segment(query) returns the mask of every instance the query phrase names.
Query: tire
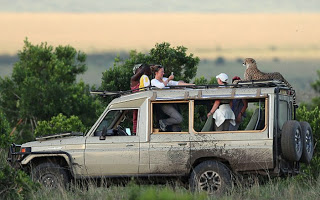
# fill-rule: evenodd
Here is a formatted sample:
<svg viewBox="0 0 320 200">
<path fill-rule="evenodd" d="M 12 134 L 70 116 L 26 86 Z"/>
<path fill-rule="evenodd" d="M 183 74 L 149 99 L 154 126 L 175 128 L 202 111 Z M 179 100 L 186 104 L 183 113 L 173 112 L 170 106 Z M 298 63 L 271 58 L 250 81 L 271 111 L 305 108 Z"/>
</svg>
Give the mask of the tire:
<svg viewBox="0 0 320 200">
<path fill-rule="evenodd" d="M 193 171 L 190 176 L 189 182 L 190 188 L 192 192 L 199 192 L 204 191 L 208 193 L 209 195 L 218 194 L 222 194 L 226 192 L 227 190 L 231 188 L 232 184 L 231 177 L 231 173 L 229 169 L 223 164 L 221 162 L 215 161 L 204 161 L 195 167 Z"/>
<path fill-rule="evenodd" d="M 69 180 L 66 170 L 57 164 L 53 163 L 45 162 L 47 163 L 42 163 L 36 166 L 32 171 L 32 179 L 39 182 L 41 184 L 45 187 L 48 188 L 66 188 L 67 184 Z"/>
<path fill-rule="evenodd" d="M 281 147 L 282 153 L 285 159 L 289 161 L 299 161 L 301 157 L 303 148 L 302 139 L 302 132 L 301 127 L 299 122 L 294 120 L 290 120 L 285 122 L 282 128 L 281 141 Z"/>
<path fill-rule="evenodd" d="M 303 148 L 302 155 L 300 161 L 304 163 L 309 164 L 310 163 L 313 156 L 314 147 L 312 131 L 310 124 L 307 122 L 300 122 L 300 124 L 302 132 L 302 140 Z"/>
</svg>

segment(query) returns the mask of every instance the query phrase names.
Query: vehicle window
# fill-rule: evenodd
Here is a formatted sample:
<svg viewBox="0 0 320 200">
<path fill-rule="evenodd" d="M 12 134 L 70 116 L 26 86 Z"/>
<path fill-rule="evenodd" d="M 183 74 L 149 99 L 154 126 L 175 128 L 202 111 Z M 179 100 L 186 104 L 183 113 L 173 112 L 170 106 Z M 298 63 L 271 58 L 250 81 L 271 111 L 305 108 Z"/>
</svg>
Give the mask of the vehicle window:
<svg viewBox="0 0 320 200">
<path fill-rule="evenodd" d="M 103 134 L 101 133 L 105 130 L 106 136 L 128 136 L 135 135 L 133 121 L 134 115 L 137 115 L 137 109 L 131 109 L 127 110 L 113 110 L 109 111 L 96 130 L 94 134 L 94 136 L 99 136 Z"/>
<path fill-rule="evenodd" d="M 288 119 L 288 103 L 285 101 L 280 100 L 279 105 L 279 109 L 278 124 L 281 131 L 283 125 Z"/>
<path fill-rule="evenodd" d="M 189 121 L 189 106 L 188 102 L 177 102 L 171 103 L 153 103 L 152 106 L 153 112 L 152 116 L 153 124 L 152 122 L 153 128 L 152 126 L 153 133 L 168 132 L 190 132 L 188 131 Z"/>
<path fill-rule="evenodd" d="M 265 99 L 229 99 L 221 101 L 219 108 L 222 104 L 225 110 L 229 110 L 228 112 L 224 112 L 220 110 L 221 113 L 214 114 L 207 117 L 207 115 L 210 111 L 216 100 L 198 100 L 194 101 L 194 120 L 193 127 L 196 132 L 236 131 L 251 130 L 260 130 L 264 129 L 266 120 L 265 119 Z M 216 122 L 220 120 L 220 124 L 226 127 L 223 129 L 217 130 L 219 127 Z M 246 105 L 247 108 L 241 109 Z M 234 122 L 233 119 L 232 112 L 234 116 Z M 242 113 L 243 109 L 246 111 Z M 230 113 L 232 114 L 230 118 Z M 227 120 L 223 119 L 226 118 Z"/>
</svg>

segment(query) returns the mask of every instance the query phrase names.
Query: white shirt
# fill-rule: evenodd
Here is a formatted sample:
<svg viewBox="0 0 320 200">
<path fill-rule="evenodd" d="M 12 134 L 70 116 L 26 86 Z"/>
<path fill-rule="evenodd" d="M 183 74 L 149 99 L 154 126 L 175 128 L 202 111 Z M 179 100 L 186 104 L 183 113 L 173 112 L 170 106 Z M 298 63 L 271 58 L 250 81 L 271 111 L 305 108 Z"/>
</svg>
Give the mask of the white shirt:
<svg viewBox="0 0 320 200">
<path fill-rule="evenodd" d="M 235 116 L 229 104 L 221 104 L 218 109 L 214 112 L 213 117 L 215 120 L 216 125 L 219 127 L 226 119 L 230 119 L 231 120 L 230 123 L 234 126 L 236 125 L 235 120 Z"/>
<path fill-rule="evenodd" d="M 162 82 L 160 82 L 160 81 L 156 79 L 152 79 L 151 81 L 151 85 L 156 87 L 159 88 L 163 88 L 167 87 L 162 83 L 166 81 L 168 78 L 164 77 L 161 79 L 164 81 Z M 179 84 L 179 81 L 174 81 L 170 80 L 167 85 L 168 86 L 175 86 Z"/>
</svg>

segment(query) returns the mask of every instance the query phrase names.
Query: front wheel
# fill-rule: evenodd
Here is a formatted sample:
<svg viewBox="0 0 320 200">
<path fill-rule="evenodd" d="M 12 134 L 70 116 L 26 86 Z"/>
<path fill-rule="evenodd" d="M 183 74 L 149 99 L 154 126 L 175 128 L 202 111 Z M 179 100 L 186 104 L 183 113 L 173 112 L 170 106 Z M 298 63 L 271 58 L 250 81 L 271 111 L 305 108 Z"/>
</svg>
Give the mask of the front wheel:
<svg viewBox="0 0 320 200">
<path fill-rule="evenodd" d="M 39 182 L 44 186 L 47 188 L 57 188 L 62 187 L 60 188 L 65 188 L 69 180 L 66 170 L 60 166 L 54 163 L 50 163 L 48 162 L 46 163 L 42 163 L 36 166 L 32 171 L 32 179 Z"/>
<path fill-rule="evenodd" d="M 221 194 L 225 193 L 228 189 L 230 189 L 232 185 L 231 176 L 230 170 L 223 164 L 221 162 L 215 161 L 204 161 L 195 167 L 193 171 L 190 176 L 189 182 L 191 190 L 192 191 L 204 191 L 211 195 L 216 194 Z"/>
</svg>

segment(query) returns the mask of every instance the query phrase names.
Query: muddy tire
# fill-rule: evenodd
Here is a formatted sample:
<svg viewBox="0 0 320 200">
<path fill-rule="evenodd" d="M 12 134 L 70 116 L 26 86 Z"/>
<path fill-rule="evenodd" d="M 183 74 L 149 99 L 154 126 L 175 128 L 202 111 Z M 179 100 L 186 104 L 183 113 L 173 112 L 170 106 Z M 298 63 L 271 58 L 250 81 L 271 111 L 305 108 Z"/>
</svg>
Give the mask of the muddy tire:
<svg viewBox="0 0 320 200">
<path fill-rule="evenodd" d="M 215 161 L 204 161 L 195 167 L 190 176 L 189 182 L 190 188 L 192 192 L 199 192 L 203 191 L 208 193 L 210 195 L 222 194 L 224 193 L 229 189 L 230 189 L 232 185 L 231 174 L 230 170 L 223 164 L 221 162 Z"/>
<path fill-rule="evenodd" d="M 303 148 L 302 155 L 300 159 L 301 162 L 308 164 L 310 163 L 313 156 L 314 147 L 312 131 L 310 124 L 307 122 L 300 122 L 300 124 L 302 132 L 302 140 Z"/>
<path fill-rule="evenodd" d="M 32 170 L 32 180 L 37 181 L 45 187 L 48 188 L 66 188 L 67 184 L 69 180 L 66 170 L 60 166 L 54 163 L 42 163 L 38 165 Z"/>
<path fill-rule="evenodd" d="M 281 147 L 282 153 L 285 159 L 289 161 L 299 161 L 301 157 L 303 148 L 302 139 L 302 132 L 301 127 L 299 122 L 294 120 L 290 120 L 285 122 L 282 128 L 281 141 Z"/>
</svg>

